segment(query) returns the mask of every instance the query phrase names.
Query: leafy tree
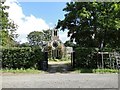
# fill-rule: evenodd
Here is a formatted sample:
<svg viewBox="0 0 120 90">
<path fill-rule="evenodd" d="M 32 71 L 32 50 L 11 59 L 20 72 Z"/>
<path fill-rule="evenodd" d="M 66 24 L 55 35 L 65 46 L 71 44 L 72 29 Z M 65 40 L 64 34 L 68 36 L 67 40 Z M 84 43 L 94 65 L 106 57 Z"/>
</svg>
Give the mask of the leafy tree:
<svg viewBox="0 0 120 90">
<path fill-rule="evenodd" d="M 0 41 L 1 39 L 0 45 L 5 46 L 14 46 L 16 43 L 15 38 L 19 37 L 17 36 L 19 35 L 15 33 L 15 32 L 17 28 L 17 25 L 11 20 L 7 18 L 9 17 L 8 13 L 4 10 L 9 9 L 9 6 L 5 6 L 3 2 L 0 2 L 0 28 L 1 26 L 0 31 Z"/>
<path fill-rule="evenodd" d="M 20 47 L 30 47 L 30 44 L 27 42 L 20 44 L 19 42 L 17 46 Z"/>
<path fill-rule="evenodd" d="M 69 40 L 67 41 L 63 44 L 67 47 L 73 47 L 75 44 Z"/>
<path fill-rule="evenodd" d="M 3 30 L 1 30 L 0 33 L 0 38 L 1 40 L 0 45 L 3 46 L 15 46 L 16 42 L 11 38 L 7 31 Z"/>
<path fill-rule="evenodd" d="M 43 42 L 43 38 L 44 38 L 43 32 L 37 31 L 32 31 L 34 32 L 30 32 L 27 37 L 30 45 L 37 46 L 42 46 Z"/>
<path fill-rule="evenodd" d="M 30 44 L 30 45 L 34 45 L 35 47 L 35 45 L 40 46 L 42 46 L 46 43 L 48 43 L 46 42 L 51 40 L 51 36 L 52 32 L 51 30 L 43 30 L 42 32 L 38 31 L 34 31 L 29 33 L 27 37 Z"/>
<path fill-rule="evenodd" d="M 44 41 L 50 41 L 51 39 L 52 34 L 52 30 L 48 29 L 49 30 L 43 30 L 44 37 Z"/>
<path fill-rule="evenodd" d="M 58 24 L 57 24 L 56 28 L 59 28 L 64 31 L 66 29 L 68 29 L 69 30 L 68 35 L 71 39 L 73 41 L 74 39 L 77 45 L 84 47 L 96 47 L 100 48 L 107 47 L 120 47 L 120 25 L 119 27 L 120 21 L 120 2 L 69 2 L 71 3 L 67 3 L 65 8 L 62 10 L 68 13 L 65 14 L 65 19 L 63 20 L 58 20 Z"/>
</svg>

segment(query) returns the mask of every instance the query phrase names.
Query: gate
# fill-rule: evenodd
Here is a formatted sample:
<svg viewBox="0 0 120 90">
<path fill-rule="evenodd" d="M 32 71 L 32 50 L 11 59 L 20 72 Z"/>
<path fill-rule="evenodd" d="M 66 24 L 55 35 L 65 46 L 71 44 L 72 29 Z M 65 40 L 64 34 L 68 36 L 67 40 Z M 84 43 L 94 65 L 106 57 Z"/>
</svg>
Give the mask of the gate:
<svg viewBox="0 0 120 90">
<path fill-rule="evenodd" d="M 45 71 L 48 69 L 48 52 L 43 52 L 43 59 L 41 63 L 41 69 Z"/>
<path fill-rule="evenodd" d="M 71 63 L 72 68 L 75 68 L 76 65 L 75 60 L 75 52 L 73 47 L 66 47 L 66 52 L 67 56 L 70 55 Z"/>
</svg>

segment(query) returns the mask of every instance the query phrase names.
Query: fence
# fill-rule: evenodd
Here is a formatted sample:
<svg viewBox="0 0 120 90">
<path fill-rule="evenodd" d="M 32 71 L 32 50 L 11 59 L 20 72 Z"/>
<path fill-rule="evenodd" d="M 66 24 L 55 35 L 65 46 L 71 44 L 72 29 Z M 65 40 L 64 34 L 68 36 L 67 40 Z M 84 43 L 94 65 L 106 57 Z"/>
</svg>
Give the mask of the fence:
<svg viewBox="0 0 120 90">
<path fill-rule="evenodd" d="M 76 48 L 72 54 L 71 53 L 72 59 L 73 60 L 71 60 L 73 68 L 77 67 L 84 68 L 116 68 L 116 69 L 120 68 L 120 53 L 118 50 L 117 52 L 115 51 L 109 52 L 111 51 L 107 52 L 106 51 L 102 52 L 97 52 L 99 51 L 95 48 Z M 117 54 L 114 53 L 116 52 Z"/>
</svg>

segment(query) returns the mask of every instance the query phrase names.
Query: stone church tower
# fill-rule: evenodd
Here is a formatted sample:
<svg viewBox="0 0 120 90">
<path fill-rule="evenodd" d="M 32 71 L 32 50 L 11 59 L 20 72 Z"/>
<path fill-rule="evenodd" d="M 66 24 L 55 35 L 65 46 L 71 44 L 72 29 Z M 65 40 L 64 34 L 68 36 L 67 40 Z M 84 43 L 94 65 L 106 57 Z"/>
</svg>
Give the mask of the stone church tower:
<svg viewBox="0 0 120 90">
<path fill-rule="evenodd" d="M 53 29 L 52 32 L 51 40 L 49 41 L 48 46 L 51 46 L 52 48 L 51 53 L 51 57 L 54 59 L 59 59 L 63 57 L 64 55 L 65 47 L 61 40 L 59 38 L 58 34 L 58 30 L 57 29 Z"/>
</svg>

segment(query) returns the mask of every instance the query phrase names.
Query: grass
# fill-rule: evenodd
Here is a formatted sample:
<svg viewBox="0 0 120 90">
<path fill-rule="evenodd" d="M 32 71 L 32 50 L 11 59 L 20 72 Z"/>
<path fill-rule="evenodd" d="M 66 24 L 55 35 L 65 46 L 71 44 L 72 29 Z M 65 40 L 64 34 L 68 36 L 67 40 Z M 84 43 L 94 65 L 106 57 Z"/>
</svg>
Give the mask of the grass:
<svg viewBox="0 0 120 90">
<path fill-rule="evenodd" d="M 108 73 L 118 73 L 118 70 L 116 69 L 85 69 L 81 68 L 83 69 L 79 68 L 76 68 L 72 71 L 70 72 L 79 73 L 101 73 L 99 74 Z M 0 70 L 0 73 L 27 73 L 36 74 L 41 73 L 45 73 L 45 71 L 32 69 L 13 69 L 7 70 L 9 69 L 2 69 L 4 70 Z M 59 67 L 58 69 L 60 69 Z"/>
<path fill-rule="evenodd" d="M 80 73 L 117 73 L 119 71 L 115 69 L 76 69 L 74 70 Z"/>
<path fill-rule="evenodd" d="M 98 73 L 118 73 L 118 70 L 116 69 L 93 69 L 93 72 Z"/>
<path fill-rule="evenodd" d="M 0 70 L 0 72 L 5 73 L 33 73 L 31 74 L 36 73 L 40 73 L 44 72 L 44 71 L 32 69 L 24 69 L 20 68 L 22 69 L 4 69 Z"/>
<path fill-rule="evenodd" d="M 80 68 L 75 68 L 73 71 L 77 73 L 118 73 L 118 70 L 116 69 L 92 69 Z"/>
<path fill-rule="evenodd" d="M 118 70 L 114 69 L 77 69 L 79 68 L 75 69 L 72 71 L 70 72 L 79 73 L 101 73 L 99 74 L 108 73 L 118 73 Z M 42 71 L 33 69 L 24 69 L 26 70 L 20 69 L 15 69 L 17 70 L 12 69 L 8 70 L 9 69 L 2 69 L 4 70 L 0 70 L 0 74 L 1 72 L 4 73 L 30 73 L 35 74 L 39 73 L 43 73 L 46 71 Z M 61 68 L 58 68 L 59 72 Z"/>
</svg>

